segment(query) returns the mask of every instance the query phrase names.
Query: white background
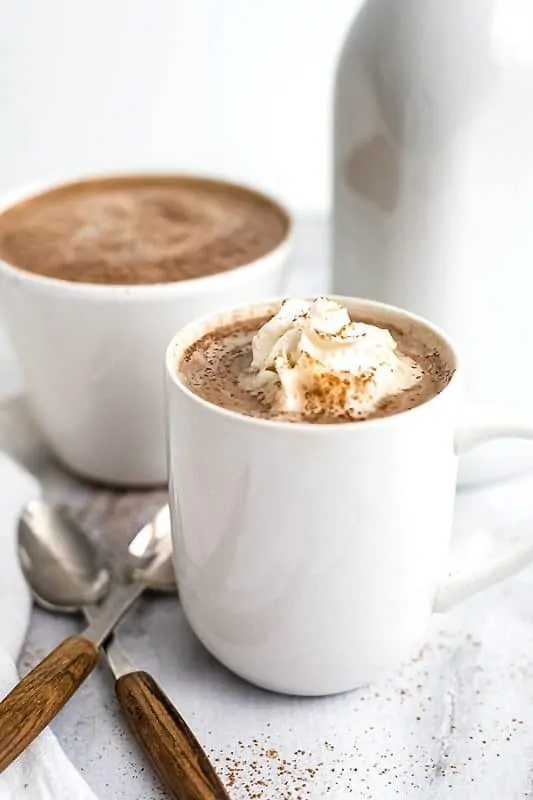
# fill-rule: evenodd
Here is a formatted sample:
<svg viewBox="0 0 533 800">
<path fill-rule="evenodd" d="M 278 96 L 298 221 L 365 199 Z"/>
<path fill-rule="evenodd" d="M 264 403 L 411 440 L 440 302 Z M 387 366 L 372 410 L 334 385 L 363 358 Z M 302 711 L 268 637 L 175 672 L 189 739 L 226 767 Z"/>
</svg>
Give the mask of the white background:
<svg viewBox="0 0 533 800">
<path fill-rule="evenodd" d="M 110 0 L 3 0 L 0 4 L 0 192 L 15 183 L 84 171 L 142 166 L 172 167 L 221 173 L 257 183 L 281 196 L 301 213 L 324 212 L 328 206 L 332 85 L 334 67 L 346 29 L 363 0 Z"/>
</svg>

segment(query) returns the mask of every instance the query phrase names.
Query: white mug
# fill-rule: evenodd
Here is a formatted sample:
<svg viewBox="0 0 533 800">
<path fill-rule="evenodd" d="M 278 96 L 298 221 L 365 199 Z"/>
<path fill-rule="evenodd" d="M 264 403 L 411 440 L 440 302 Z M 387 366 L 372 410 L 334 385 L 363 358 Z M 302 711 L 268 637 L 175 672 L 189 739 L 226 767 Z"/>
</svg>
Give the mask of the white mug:
<svg viewBox="0 0 533 800">
<path fill-rule="evenodd" d="M 276 206 L 287 222 L 287 234 L 281 244 L 261 258 L 247 265 L 201 278 L 154 285 L 105 285 L 68 282 L 27 272 L 0 259 L 0 298 L 11 339 L 22 368 L 30 408 L 49 446 L 63 464 L 82 477 L 117 485 L 140 486 L 164 484 L 167 478 L 164 424 L 164 377 L 161 365 L 168 341 L 178 327 L 201 314 L 238 303 L 252 302 L 280 293 L 284 267 L 292 242 L 291 223 L 288 212 L 276 201 Z M 14 194 L 0 203 L 0 212 L 44 191 L 46 186 Z M 114 178 L 118 176 L 104 175 L 93 179 Z"/>
<path fill-rule="evenodd" d="M 266 689 L 298 695 L 326 695 L 341 692 L 369 683 L 414 651 L 423 638 L 432 612 L 445 610 L 471 594 L 516 571 L 533 559 L 533 536 L 525 541 L 509 535 L 491 561 L 450 575 L 447 565 L 454 509 L 458 455 L 483 442 L 503 437 L 533 438 L 533 423 L 486 410 L 469 423 L 460 423 L 462 373 L 456 352 L 444 334 L 423 320 L 397 308 L 362 300 L 339 298 L 355 318 L 373 319 L 416 332 L 439 351 L 454 375 L 441 393 L 422 405 L 392 416 L 338 425 L 303 424 L 253 418 L 213 405 L 191 392 L 177 373 L 184 350 L 206 333 L 237 319 L 275 314 L 279 301 L 203 318 L 186 326 L 170 343 L 166 360 L 170 495 L 176 568 L 182 605 L 192 628 L 208 650 L 233 672 Z"/>
</svg>

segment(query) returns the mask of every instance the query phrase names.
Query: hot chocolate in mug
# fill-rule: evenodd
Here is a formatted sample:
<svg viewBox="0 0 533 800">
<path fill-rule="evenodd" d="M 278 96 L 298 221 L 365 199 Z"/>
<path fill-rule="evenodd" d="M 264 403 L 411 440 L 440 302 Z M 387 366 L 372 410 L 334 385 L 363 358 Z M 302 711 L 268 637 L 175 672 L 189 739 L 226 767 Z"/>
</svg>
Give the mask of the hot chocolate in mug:
<svg viewBox="0 0 533 800">
<path fill-rule="evenodd" d="M 292 225 L 289 213 L 279 204 L 256 190 L 213 177 L 140 172 L 121 175 L 84 176 L 70 181 L 53 182 L 46 186 L 21 189 L 0 201 L 0 218 L 14 209 L 63 193 L 89 192 L 91 187 L 121 185 L 124 192 L 137 183 L 177 182 L 192 182 L 211 187 L 262 199 L 277 210 L 286 227 L 284 238 L 264 255 L 229 269 L 191 278 L 148 283 L 113 283 L 113 272 L 107 282 L 73 281 L 31 271 L 0 256 L 0 301 L 10 337 L 21 366 L 30 410 L 49 446 L 63 464 L 83 478 L 116 485 L 138 487 L 165 484 L 167 479 L 164 414 L 164 381 L 161 364 L 169 339 L 177 327 L 200 315 L 242 302 L 255 302 L 281 291 L 287 259 L 292 245 Z M 77 236 L 84 238 L 91 229 L 86 219 Z M 92 267 L 80 258 L 79 271 Z M 177 242 L 184 231 L 176 230 Z"/>
<path fill-rule="evenodd" d="M 166 362 L 170 504 L 177 575 L 182 605 L 192 628 L 209 651 L 233 672 L 266 689 L 298 695 L 326 695 L 346 691 L 373 681 L 420 646 L 432 613 L 444 611 L 474 593 L 514 573 L 533 560 L 533 540 L 505 536 L 490 561 L 451 574 L 448 565 L 459 455 L 474 447 L 498 438 L 533 438 L 532 418 L 483 408 L 470 421 L 460 420 L 463 375 L 459 357 L 446 335 L 426 321 L 397 308 L 358 299 L 335 298 L 347 307 L 353 318 L 374 319 L 414 333 L 439 353 L 452 375 L 444 389 L 428 401 L 395 415 L 337 425 L 296 423 L 249 417 L 210 403 L 193 393 L 180 378 L 179 366 L 185 351 L 205 334 L 236 320 L 275 314 L 280 301 L 204 317 L 184 327 L 169 345 Z"/>
</svg>

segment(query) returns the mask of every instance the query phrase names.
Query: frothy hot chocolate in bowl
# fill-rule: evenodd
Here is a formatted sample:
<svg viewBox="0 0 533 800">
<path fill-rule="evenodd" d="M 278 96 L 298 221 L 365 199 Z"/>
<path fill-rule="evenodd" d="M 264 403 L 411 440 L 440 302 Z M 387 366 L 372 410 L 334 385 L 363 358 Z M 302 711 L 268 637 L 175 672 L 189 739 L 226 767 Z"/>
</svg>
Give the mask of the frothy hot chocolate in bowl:
<svg viewBox="0 0 533 800">
<path fill-rule="evenodd" d="M 86 181 L 65 185 L 24 201 L 0 214 L 0 258 L 26 271 L 68 281 L 109 284 L 148 284 L 178 281 L 210 275 L 250 263 L 276 248 L 287 235 L 289 224 L 283 210 L 265 196 L 237 185 L 206 179 L 178 176 L 132 176 Z"/>
<path fill-rule="evenodd" d="M 441 391 L 451 377 L 440 354 L 413 331 L 387 327 L 386 321 L 351 319 L 347 309 L 331 299 L 319 298 L 313 301 L 287 299 L 272 318 L 250 319 L 234 322 L 207 334 L 187 349 L 179 367 L 180 377 L 193 392 L 215 404 L 247 415 L 291 422 L 312 422 L 321 423 L 350 422 L 389 415 L 410 409 L 429 400 Z"/>
</svg>

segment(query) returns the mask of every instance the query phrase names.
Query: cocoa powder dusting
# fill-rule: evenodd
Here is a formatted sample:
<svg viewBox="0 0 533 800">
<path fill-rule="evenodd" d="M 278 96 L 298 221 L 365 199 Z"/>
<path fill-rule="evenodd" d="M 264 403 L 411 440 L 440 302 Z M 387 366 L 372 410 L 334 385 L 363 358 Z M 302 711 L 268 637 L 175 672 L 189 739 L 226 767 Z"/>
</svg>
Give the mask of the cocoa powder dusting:
<svg viewBox="0 0 533 800">
<path fill-rule="evenodd" d="M 73 282 L 121 285 L 167 283 L 205 276 L 251 263 L 278 246 L 287 235 L 289 223 L 282 210 L 267 198 L 250 190 L 222 182 L 176 176 L 131 177 L 78 182 L 56 189 L 22 202 L 0 215 L 0 258 L 29 272 Z"/>
<path fill-rule="evenodd" d="M 334 751 L 334 746 L 328 742 L 323 743 L 322 748 L 325 752 L 323 760 L 305 749 L 298 749 L 285 753 L 271 746 L 267 735 L 263 744 L 256 737 L 248 742 L 239 741 L 232 755 L 214 754 L 213 762 L 233 800 L 297 800 L 310 800 L 317 797 L 317 779 L 321 777 L 321 791 L 327 795 L 342 788 L 344 794 L 349 795 L 356 792 L 356 785 L 352 782 L 358 772 L 358 768 L 349 757 L 345 754 L 332 762 L 331 757 L 327 758 L 325 753 Z"/>
<path fill-rule="evenodd" d="M 267 318 L 262 317 L 243 320 L 227 325 L 207 334 L 186 350 L 178 369 L 179 375 L 192 391 L 212 403 L 254 417 L 274 419 L 287 422 L 301 422 L 325 424 L 356 423 L 360 420 L 388 416 L 407 410 L 423 403 L 438 394 L 447 384 L 452 376 L 439 353 L 427 346 L 413 332 L 390 328 L 398 345 L 399 353 L 410 358 L 422 376 L 420 381 L 412 387 L 384 398 L 371 413 L 356 412 L 349 414 L 338 410 L 345 408 L 347 395 L 356 391 L 364 392 L 366 384 L 373 379 L 374 374 L 371 369 L 354 381 L 353 376 L 338 374 L 310 376 L 308 384 L 304 387 L 305 408 L 299 413 L 273 411 L 260 393 L 253 395 L 240 385 L 240 378 L 249 369 L 252 357 L 252 339 Z M 386 326 L 378 321 L 364 319 L 359 321 Z"/>
</svg>

